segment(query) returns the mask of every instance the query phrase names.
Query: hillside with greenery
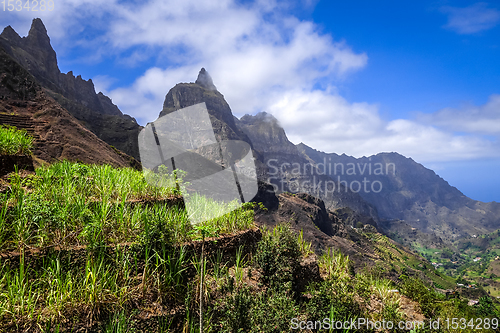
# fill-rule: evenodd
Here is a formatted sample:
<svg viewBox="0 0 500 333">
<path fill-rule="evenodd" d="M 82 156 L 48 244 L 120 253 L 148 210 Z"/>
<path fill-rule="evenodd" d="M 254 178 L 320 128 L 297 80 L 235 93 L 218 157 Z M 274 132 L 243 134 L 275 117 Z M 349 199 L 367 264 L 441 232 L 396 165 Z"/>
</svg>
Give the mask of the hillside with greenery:
<svg viewBox="0 0 500 333">
<path fill-rule="evenodd" d="M 422 233 L 417 230 L 408 230 L 408 226 L 401 221 L 390 221 L 388 235 L 394 240 L 407 246 L 426 259 L 435 267 L 437 272 L 452 277 L 456 280 L 459 291 L 473 298 L 479 294 L 478 290 L 482 293 L 486 293 L 496 298 L 500 297 L 500 232 L 496 231 L 491 233 L 466 237 L 453 242 L 444 242 L 435 236 Z"/>
<path fill-rule="evenodd" d="M 456 281 L 372 228 L 350 228 L 344 241 L 368 247 L 376 257 L 374 265 L 355 270 L 354 261 L 338 250 L 331 247 L 315 254 L 310 243 L 288 223 L 281 223 L 273 227 L 257 226 L 254 220 L 255 213 L 266 214 L 267 210 L 262 203 L 248 203 L 218 218 L 193 226 L 180 195 L 183 191 L 182 172 L 171 173 L 163 167 L 156 173 L 126 168 L 63 161 L 40 166 L 33 172 L 18 170 L 0 179 L 0 332 L 199 332 L 202 325 L 204 332 L 290 332 L 300 328 L 311 331 L 321 322 L 323 331 L 337 331 L 329 323 L 354 321 L 355 325 L 342 330 L 353 331 L 428 332 L 429 320 L 463 318 L 463 322 L 450 323 L 442 332 L 472 332 L 480 319 L 484 331 L 493 331 L 498 325 L 496 304 L 482 293 L 477 305 L 468 306 L 469 299 L 459 293 L 445 295 L 438 290 L 454 287 Z M 13 146 L 28 137 L 24 132 L 8 128 L 7 145 Z M 200 197 L 204 207 L 212 211 L 222 208 L 216 202 Z M 153 186 L 146 182 L 156 178 L 163 186 Z M 393 323 L 394 327 L 378 326 L 385 321 Z M 300 200 L 294 195 L 284 194 L 285 198 Z"/>
<path fill-rule="evenodd" d="M 478 306 L 470 307 L 466 298 L 446 296 L 435 291 L 416 276 L 405 275 L 405 271 L 422 263 L 418 258 L 405 256 L 384 236 L 375 232 L 363 234 L 381 254 L 395 273 L 391 278 L 382 264 L 358 273 L 354 273 L 350 259 L 333 249 L 318 256 L 311 252 L 310 245 L 286 225 L 281 224 L 272 229 L 257 228 L 253 221 L 254 211 L 264 209 L 261 205 L 249 204 L 217 219 L 198 225 L 191 225 L 174 181 L 171 187 L 161 188 L 148 185 L 142 173 L 132 169 L 64 162 L 37 168 L 35 173 L 12 173 L 2 181 L 0 220 L 0 247 L 1 255 L 0 286 L 0 326 L 2 331 L 45 332 L 75 332 L 82 329 L 97 332 L 198 332 L 200 323 L 200 299 L 203 303 L 203 325 L 206 332 L 291 332 L 293 317 L 298 321 L 368 319 L 392 321 L 429 318 L 473 318 L 487 316 L 497 317 L 495 306 L 486 298 L 482 298 Z M 453 284 L 453 280 L 425 265 L 421 269 L 427 276 L 443 284 Z M 203 285 L 203 293 L 200 298 L 200 280 Z M 203 242 L 205 248 L 203 261 L 201 247 Z"/>
</svg>

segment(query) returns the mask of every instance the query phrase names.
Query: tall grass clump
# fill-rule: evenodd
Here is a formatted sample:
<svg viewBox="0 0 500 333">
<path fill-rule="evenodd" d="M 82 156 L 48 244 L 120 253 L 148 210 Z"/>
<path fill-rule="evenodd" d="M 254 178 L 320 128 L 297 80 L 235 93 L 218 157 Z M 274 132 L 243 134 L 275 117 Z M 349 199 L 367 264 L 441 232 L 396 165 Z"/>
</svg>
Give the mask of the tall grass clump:
<svg viewBox="0 0 500 333">
<path fill-rule="evenodd" d="M 89 165 L 78 163 L 74 163 L 67 161 L 63 161 L 52 165 L 40 167 L 36 171 L 36 176 L 33 180 L 38 190 L 47 194 L 47 199 L 58 198 L 56 197 L 66 196 L 71 202 L 78 199 L 74 197 L 67 197 L 68 195 L 84 196 L 89 201 L 109 201 L 118 202 L 127 200 L 150 199 L 159 199 L 166 198 L 173 195 L 173 187 L 159 187 L 151 185 L 147 183 L 142 172 L 131 168 L 116 168 L 109 165 Z"/>
<path fill-rule="evenodd" d="M 33 143 L 34 139 L 24 130 L 18 130 L 17 128 L 8 126 L 0 126 L 0 155 L 26 155 L 31 154 L 31 150 L 33 147 Z"/>
<path fill-rule="evenodd" d="M 309 255 L 314 253 L 311 248 L 312 248 L 312 243 L 304 239 L 303 231 L 301 228 L 301 230 L 298 237 L 298 241 L 301 252 L 304 257 L 306 257 Z"/>
<path fill-rule="evenodd" d="M 345 279 L 349 278 L 350 274 L 349 257 L 343 255 L 340 251 L 336 251 L 332 248 L 329 248 L 320 258 L 319 262 L 319 266 L 327 275 L 329 279 Z"/>
<path fill-rule="evenodd" d="M 354 298 L 355 287 L 352 282 L 351 271 L 351 265 L 348 256 L 344 256 L 341 252 L 330 247 L 319 259 L 318 264 L 320 269 L 326 277 L 324 281 L 311 283 L 308 287 L 308 291 L 311 297 L 306 306 L 306 311 L 308 315 L 308 319 L 321 320 L 325 318 L 329 318 L 330 322 L 350 320 L 355 319 L 362 316 L 362 311 L 359 305 Z"/>
<path fill-rule="evenodd" d="M 220 202 L 214 200 L 203 196 L 194 195 L 190 198 L 192 206 L 196 207 L 196 211 L 187 216 L 188 220 L 192 222 L 202 219 L 204 221 L 198 224 L 203 228 L 194 228 L 197 230 L 207 230 L 212 236 L 216 236 L 220 234 L 229 234 L 234 232 L 248 229 L 253 226 L 254 218 L 254 214 L 253 209 L 255 205 L 254 203 L 246 203 L 239 207 L 240 205 L 237 200 L 232 201 L 228 203 Z M 198 232 L 196 234 L 196 238 L 200 238 L 202 233 Z"/>
<path fill-rule="evenodd" d="M 101 317 L 109 317 L 102 329 L 109 331 L 128 331 L 126 322 L 132 315 L 129 308 L 149 304 L 185 308 L 190 328 L 205 327 L 209 333 L 212 319 L 213 293 L 225 293 L 223 285 L 234 278 L 229 275 L 229 262 L 222 252 L 215 258 L 209 253 L 202 252 L 201 256 L 186 250 L 189 241 L 233 233 L 253 227 L 255 203 L 246 203 L 242 207 L 235 201 L 224 207 L 210 199 L 199 197 L 197 203 L 214 217 L 194 225 L 188 212 L 180 202 L 176 186 L 163 188 L 150 185 L 142 173 L 132 169 L 74 163 L 64 161 L 38 168 L 35 174 L 26 176 L 17 172 L 10 174 L 6 188 L 0 195 L 0 252 L 19 252 L 19 260 L 0 262 L 0 331 L 10 322 L 28 329 L 32 323 L 42 330 L 57 331 L 60 323 L 71 321 L 91 322 Z M 250 259 L 241 247 L 236 253 L 235 264 L 236 290 L 245 283 L 245 267 Z M 295 257 L 301 256 L 296 237 L 289 233 L 275 231 L 276 245 L 292 248 Z M 263 296 L 255 305 L 263 315 L 259 321 L 266 321 L 265 310 L 268 302 L 272 299 L 271 294 Z M 288 291 L 281 292 L 284 311 L 292 308 L 293 302 Z M 31 251 L 39 248 L 45 257 L 36 260 Z M 218 263 L 216 268 L 209 267 L 214 260 Z M 280 249 L 277 253 L 290 256 Z M 292 247 L 286 245 L 288 241 L 294 243 Z"/>
</svg>

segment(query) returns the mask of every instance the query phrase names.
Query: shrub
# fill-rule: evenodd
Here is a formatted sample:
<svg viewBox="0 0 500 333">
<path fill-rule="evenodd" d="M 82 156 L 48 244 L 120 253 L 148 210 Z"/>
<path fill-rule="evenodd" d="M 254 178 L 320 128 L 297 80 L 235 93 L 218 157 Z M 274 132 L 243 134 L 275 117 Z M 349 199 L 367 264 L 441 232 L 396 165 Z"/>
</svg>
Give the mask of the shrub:
<svg viewBox="0 0 500 333">
<path fill-rule="evenodd" d="M 299 260 L 301 256 L 301 252 L 297 237 L 287 224 L 278 224 L 272 232 L 265 232 L 262 239 L 258 244 L 257 251 L 255 258 L 255 262 L 262 271 L 262 282 L 274 287 L 280 287 L 284 285 L 290 286 L 294 281 L 299 269 Z"/>
<path fill-rule="evenodd" d="M 280 290 L 269 290 L 266 292 L 260 294 L 255 298 L 255 302 L 251 310 L 251 329 L 249 332 L 257 333 L 264 332 L 278 333 L 287 332 L 291 332 L 291 320 L 299 315 L 299 308 L 295 303 L 291 293 L 282 289 Z"/>
<path fill-rule="evenodd" d="M 428 289 L 426 285 L 420 279 L 413 277 L 405 277 L 400 285 L 401 292 L 413 300 L 419 303 L 422 313 L 428 318 L 434 318 L 438 309 L 436 301 L 437 296 L 434 290 Z"/>
<path fill-rule="evenodd" d="M 330 318 L 330 321 L 348 320 L 357 318 L 361 316 L 362 312 L 358 304 L 353 297 L 354 294 L 351 286 L 335 280 L 328 280 L 321 282 L 316 282 L 309 284 L 308 291 L 311 297 L 306 306 L 306 311 L 308 320 L 316 321 L 317 320 L 321 321 L 325 318 Z"/>
<path fill-rule="evenodd" d="M 219 332 L 246 332 L 250 331 L 251 325 L 250 310 L 253 304 L 254 296 L 250 294 L 249 288 L 241 288 L 234 293 L 229 295 L 219 304 L 221 307 L 217 316 L 219 319 Z"/>
<path fill-rule="evenodd" d="M 481 296 L 477 305 L 477 315 L 481 317 L 496 317 L 500 316 L 494 305 L 490 297 L 486 296 Z"/>
<path fill-rule="evenodd" d="M 299 308 L 295 302 L 290 292 L 279 288 L 277 289 L 271 288 L 259 293 L 252 293 L 248 287 L 242 287 L 227 296 L 221 301 L 216 304 L 218 308 L 216 317 L 218 322 L 215 326 L 217 327 L 217 332 L 275 332 L 279 333 L 284 332 L 289 332 L 291 320 L 299 315 Z"/>
</svg>

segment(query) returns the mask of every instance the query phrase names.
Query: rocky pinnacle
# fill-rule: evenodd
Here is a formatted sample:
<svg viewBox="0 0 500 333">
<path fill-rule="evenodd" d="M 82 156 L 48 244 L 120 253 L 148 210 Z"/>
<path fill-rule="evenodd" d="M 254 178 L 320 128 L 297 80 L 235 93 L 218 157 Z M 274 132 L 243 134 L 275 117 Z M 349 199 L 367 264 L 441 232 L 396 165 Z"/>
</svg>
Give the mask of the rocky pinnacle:
<svg viewBox="0 0 500 333">
<path fill-rule="evenodd" d="M 217 90 L 216 86 L 215 86 L 211 77 L 207 71 L 206 72 L 205 68 L 202 68 L 199 73 L 197 80 L 196 79 L 195 83 L 209 90 Z"/>
</svg>

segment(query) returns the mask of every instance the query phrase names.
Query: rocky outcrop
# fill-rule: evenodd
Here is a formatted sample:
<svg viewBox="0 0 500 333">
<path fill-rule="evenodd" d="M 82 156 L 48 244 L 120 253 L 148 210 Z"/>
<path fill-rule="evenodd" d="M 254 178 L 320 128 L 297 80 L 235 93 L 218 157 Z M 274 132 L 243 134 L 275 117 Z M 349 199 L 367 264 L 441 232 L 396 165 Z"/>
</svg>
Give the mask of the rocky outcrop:
<svg viewBox="0 0 500 333">
<path fill-rule="evenodd" d="M 327 209 L 323 201 L 306 193 L 299 193 L 295 194 L 283 193 L 276 195 L 268 191 L 268 196 L 275 196 L 277 204 L 269 206 L 268 210 L 257 210 L 255 217 L 256 223 L 269 229 L 280 223 L 288 223 L 295 232 L 302 231 L 304 239 L 312 244 L 312 250 L 318 255 L 323 254 L 325 250 L 332 248 L 340 251 L 349 258 L 355 272 L 361 272 L 378 263 L 384 265 L 389 263 L 380 250 L 380 245 L 372 240 L 381 237 L 373 225 L 367 224 L 368 228 L 358 229 L 351 226 L 350 221 L 341 219 L 338 214 Z M 402 256 L 406 255 L 420 261 L 412 252 L 397 243 L 387 240 L 391 249 Z M 411 267 L 407 267 L 408 271 L 413 271 Z M 274 201 L 269 198 L 268 202 Z"/>
<path fill-rule="evenodd" d="M 131 117 L 127 115 L 123 115 L 121 111 L 119 109 L 112 101 L 109 97 L 105 95 L 101 92 L 100 91 L 97 95 L 98 98 L 102 107 L 103 111 L 104 114 L 111 115 L 122 116 L 126 118 L 128 117 L 130 121 L 134 121 L 134 118 Z"/>
<path fill-rule="evenodd" d="M 50 162 L 64 159 L 89 163 L 105 163 L 117 166 L 134 166 L 135 159 L 111 147 L 79 123 L 70 113 L 49 97 L 42 87 L 29 72 L 20 65 L 2 49 L 0 49 L 0 112 L 15 115 L 21 119 L 31 119 L 30 123 L 35 124 L 30 130 L 30 134 L 37 138 L 33 155 L 38 159 Z"/>
<path fill-rule="evenodd" d="M 181 109 L 201 103 L 205 103 L 214 132 L 215 138 L 218 142 L 229 140 L 238 140 L 248 143 L 252 149 L 257 171 L 257 175 L 259 179 L 264 179 L 265 169 L 263 163 L 263 159 L 258 152 L 254 150 L 252 142 L 247 135 L 236 124 L 237 119 L 233 115 L 230 107 L 221 93 L 217 91 L 210 76 L 206 70 L 202 68 L 199 73 L 196 83 L 179 83 L 168 91 L 165 98 L 162 110 L 158 116 L 161 117 Z M 217 161 L 220 155 L 219 149 L 214 147 L 204 147 L 202 155 L 212 161 Z"/>
<path fill-rule="evenodd" d="M 0 44 L 8 54 L 12 56 L 21 66 L 27 70 L 43 85 L 51 89 L 56 89 L 58 85 L 60 72 L 57 63 L 56 52 L 51 48 L 50 39 L 47 34 L 47 30 L 40 19 L 34 19 L 30 30 L 27 37 L 21 38 L 10 26 L 6 27 L 0 36 Z"/>
<path fill-rule="evenodd" d="M 236 126 L 234 118 L 231 109 L 221 93 L 216 90 L 211 78 L 204 68 L 202 68 L 195 83 L 181 83 L 172 88 L 167 94 L 164 101 L 163 108 L 159 116 L 160 117 L 180 109 L 204 102 L 208 110 L 217 141 L 228 140 L 240 140 L 252 144 L 247 135 Z"/>
<path fill-rule="evenodd" d="M 0 36 L 0 46 L 24 68 L 30 72 L 41 85 L 45 88 L 47 93 L 65 108 L 95 134 L 102 139 L 120 150 L 138 159 L 139 158 L 137 138 L 141 128 L 133 118 L 123 114 L 109 98 L 101 93 L 96 94 L 92 79 L 85 80 L 79 75 L 75 77 L 72 71 L 65 74 L 60 72 L 57 62 L 56 54 L 51 45 L 47 31 L 42 21 L 38 18 L 34 19 L 27 37 L 20 37 L 10 26 L 6 27 Z"/>
</svg>

